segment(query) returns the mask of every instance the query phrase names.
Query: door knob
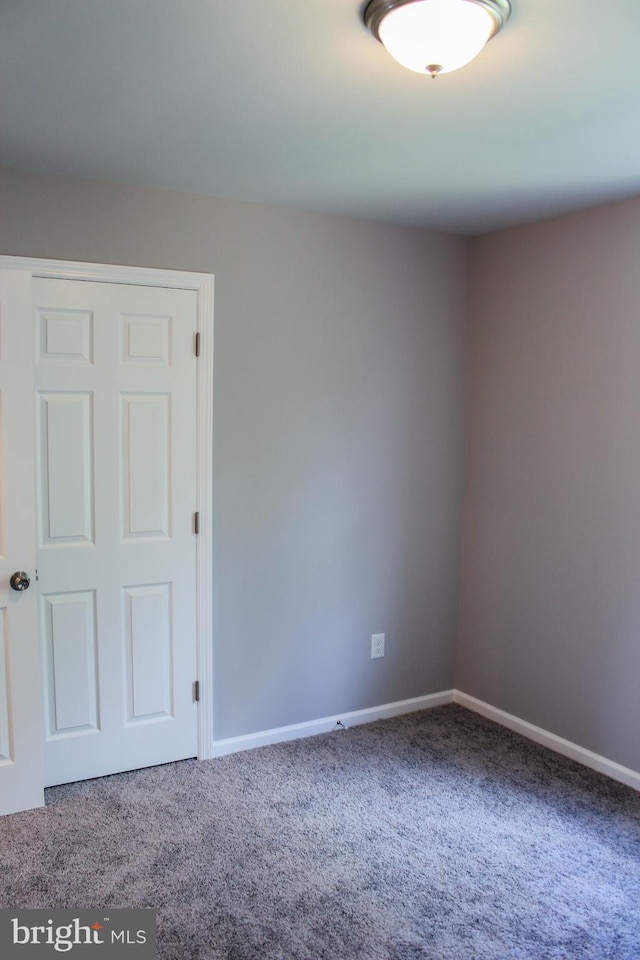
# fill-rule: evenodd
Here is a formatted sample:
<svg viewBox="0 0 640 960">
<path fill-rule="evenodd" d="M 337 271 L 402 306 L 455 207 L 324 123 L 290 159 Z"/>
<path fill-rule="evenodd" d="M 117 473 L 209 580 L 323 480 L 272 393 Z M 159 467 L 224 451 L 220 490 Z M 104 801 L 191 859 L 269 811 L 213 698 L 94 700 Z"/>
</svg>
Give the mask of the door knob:
<svg viewBox="0 0 640 960">
<path fill-rule="evenodd" d="M 13 590 L 18 591 L 25 591 L 30 586 L 30 579 L 27 573 L 23 571 L 17 571 L 10 577 L 10 585 Z"/>
</svg>

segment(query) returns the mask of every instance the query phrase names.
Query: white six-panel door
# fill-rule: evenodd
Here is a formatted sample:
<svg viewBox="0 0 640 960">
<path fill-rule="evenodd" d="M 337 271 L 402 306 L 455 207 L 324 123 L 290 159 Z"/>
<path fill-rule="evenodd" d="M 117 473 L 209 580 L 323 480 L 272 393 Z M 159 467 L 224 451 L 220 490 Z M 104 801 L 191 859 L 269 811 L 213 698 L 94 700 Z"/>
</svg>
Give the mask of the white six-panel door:
<svg viewBox="0 0 640 960">
<path fill-rule="evenodd" d="M 194 348 L 197 317 L 195 291 L 108 283 L 34 278 L 35 343 L 36 529 L 40 629 L 44 683 L 45 786 L 190 757 L 197 755 L 196 656 L 196 360 Z"/>
</svg>

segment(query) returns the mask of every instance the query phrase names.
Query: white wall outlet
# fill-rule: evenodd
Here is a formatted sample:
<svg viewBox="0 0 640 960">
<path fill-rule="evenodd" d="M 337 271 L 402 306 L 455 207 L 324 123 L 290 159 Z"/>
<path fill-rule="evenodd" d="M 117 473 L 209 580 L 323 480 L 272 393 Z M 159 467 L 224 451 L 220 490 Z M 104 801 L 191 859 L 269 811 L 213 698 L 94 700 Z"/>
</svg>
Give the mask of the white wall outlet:
<svg viewBox="0 0 640 960">
<path fill-rule="evenodd" d="M 371 659 L 380 658 L 384 657 L 385 653 L 385 636 L 384 632 L 379 634 L 375 634 L 371 636 Z"/>
</svg>

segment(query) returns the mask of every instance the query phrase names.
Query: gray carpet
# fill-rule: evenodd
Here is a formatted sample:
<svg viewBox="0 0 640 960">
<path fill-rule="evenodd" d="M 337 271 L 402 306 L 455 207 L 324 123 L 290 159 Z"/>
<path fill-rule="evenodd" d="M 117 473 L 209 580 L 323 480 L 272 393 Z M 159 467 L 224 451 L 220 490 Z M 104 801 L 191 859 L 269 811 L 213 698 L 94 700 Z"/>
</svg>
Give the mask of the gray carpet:
<svg viewBox="0 0 640 960">
<path fill-rule="evenodd" d="M 0 819 L 0 905 L 14 907 L 155 907 L 158 911 L 159 957 L 165 960 L 420 960 L 513 960 L 577 958 L 584 960 L 640 959 L 640 795 L 454 705 L 203 763 L 189 761 L 48 790 L 47 808 Z"/>
</svg>

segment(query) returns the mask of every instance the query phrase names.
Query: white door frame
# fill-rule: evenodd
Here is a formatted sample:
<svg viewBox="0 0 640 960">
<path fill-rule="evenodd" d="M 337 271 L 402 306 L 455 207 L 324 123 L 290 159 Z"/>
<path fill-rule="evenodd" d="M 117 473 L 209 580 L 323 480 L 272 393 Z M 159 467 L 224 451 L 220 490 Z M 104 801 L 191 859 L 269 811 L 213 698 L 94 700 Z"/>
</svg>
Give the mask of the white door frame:
<svg viewBox="0 0 640 960">
<path fill-rule="evenodd" d="M 150 268 L 4 256 L 0 255 L 0 269 L 23 270 L 36 277 L 141 285 L 191 290 L 197 294 L 197 330 L 199 334 L 200 354 L 197 369 L 197 509 L 199 513 L 199 531 L 196 548 L 196 587 L 197 671 L 200 693 L 198 708 L 198 760 L 213 758 L 213 700 L 212 555 L 213 482 L 212 471 L 213 437 L 213 307 L 214 275 Z"/>
</svg>

